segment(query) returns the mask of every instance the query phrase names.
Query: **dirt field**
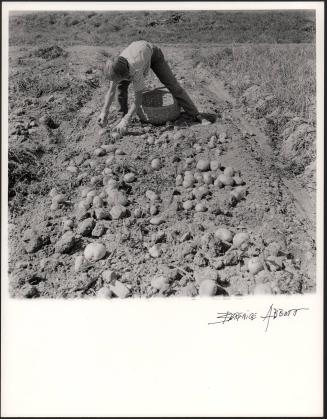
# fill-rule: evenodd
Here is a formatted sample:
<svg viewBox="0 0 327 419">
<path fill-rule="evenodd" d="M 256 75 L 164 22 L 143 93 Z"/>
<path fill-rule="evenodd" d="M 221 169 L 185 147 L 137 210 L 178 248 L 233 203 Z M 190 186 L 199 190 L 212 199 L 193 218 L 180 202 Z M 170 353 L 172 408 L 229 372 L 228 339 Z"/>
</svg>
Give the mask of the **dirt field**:
<svg viewBox="0 0 327 419">
<path fill-rule="evenodd" d="M 118 53 L 124 45 L 112 47 L 73 45 L 69 47 L 30 45 L 10 46 L 9 105 L 9 207 L 10 291 L 12 296 L 29 298 L 46 297 L 150 297 L 154 296 L 241 295 L 256 293 L 302 293 L 315 291 L 315 128 L 311 120 L 316 110 L 311 106 L 307 119 L 283 112 L 283 137 L 279 130 L 273 137 L 270 122 L 258 115 L 257 102 L 263 107 L 274 98 L 255 96 L 255 85 L 249 83 L 239 96 L 208 64 L 198 59 L 199 53 L 209 57 L 218 49 L 215 44 L 203 44 L 194 55 L 193 44 L 160 44 L 174 72 L 201 110 L 216 115 L 216 122 L 207 127 L 190 122 L 183 114 L 176 122 L 160 127 L 135 122 L 124 137 L 114 143 L 110 137 L 110 124 L 104 131 L 99 128 L 96 121 L 102 106 L 106 87 L 101 77 L 101 68 L 108 55 Z M 82 257 L 88 243 L 102 243 L 107 253 L 98 261 L 88 262 Z M 110 212 L 108 185 L 115 183 L 124 205 Z M 220 177 L 228 167 L 233 169 L 233 185 L 223 185 Z M 101 198 L 85 206 L 79 204 L 91 190 Z M 247 233 L 248 237 L 243 244 L 233 243 L 231 238 L 239 233 Z M 289 164 L 293 154 L 301 156 L 302 166 Z M 185 171 L 192 172 L 196 179 L 186 186 Z M 233 235 L 222 237 L 216 232 L 220 228 L 228 229 Z M 151 164 L 154 158 L 160 158 L 160 168 L 153 169 Z M 210 167 L 199 167 L 198 163 L 202 158 L 211 163 Z M 54 205 L 53 195 L 63 194 L 58 204 Z M 149 86 L 158 86 L 154 77 L 150 77 Z M 114 110 L 109 123 L 115 123 Z M 236 199 L 235 190 L 240 192 L 240 199 Z M 126 175 L 133 172 L 134 179 Z M 272 104 L 270 111 L 277 110 Z"/>
</svg>

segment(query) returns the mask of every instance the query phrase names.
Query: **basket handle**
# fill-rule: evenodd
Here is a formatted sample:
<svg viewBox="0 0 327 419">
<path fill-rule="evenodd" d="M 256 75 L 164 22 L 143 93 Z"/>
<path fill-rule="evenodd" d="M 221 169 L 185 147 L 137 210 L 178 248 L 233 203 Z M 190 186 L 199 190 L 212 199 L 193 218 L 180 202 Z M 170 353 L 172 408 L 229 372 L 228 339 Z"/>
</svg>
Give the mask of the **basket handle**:
<svg viewBox="0 0 327 419">
<path fill-rule="evenodd" d="M 164 93 L 170 93 L 168 89 L 164 86 L 160 86 L 162 87 L 158 87 L 150 90 L 146 90 L 144 93 L 154 92 L 155 91 L 159 91 L 157 92 L 162 91 Z"/>
</svg>

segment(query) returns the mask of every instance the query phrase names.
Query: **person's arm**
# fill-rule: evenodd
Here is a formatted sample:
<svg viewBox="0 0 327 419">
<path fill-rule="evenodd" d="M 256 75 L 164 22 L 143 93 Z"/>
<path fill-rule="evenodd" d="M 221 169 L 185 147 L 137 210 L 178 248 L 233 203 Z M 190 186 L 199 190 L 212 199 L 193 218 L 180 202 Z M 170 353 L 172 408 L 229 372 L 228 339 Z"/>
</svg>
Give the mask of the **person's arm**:
<svg viewBox="0 0 327 419">
<path fill-rule="evenodd" d="M 122 134 L 126 133 L 127 128 L 136 112 L 140 111 L 141 113 L 142 111 L 141 105 L 142 103 L 142 91 L 137 91 L 139 92 L 135 92 L 135 100 L 133 104 L 131 106 L 128 112 L 122 119 L 119 124 L 114 129 Z"/>
<path fill-rule="evenodd" d="M 117 84 L 113 82 L 111 82 L 110 87 L 107 92 L 105 98 L 104 104 L 101 112 L 99 116 L 98 121 L 101 126 L 105 126 L 110 107 L 115 97 L 116 90 Z"/>
</svg>

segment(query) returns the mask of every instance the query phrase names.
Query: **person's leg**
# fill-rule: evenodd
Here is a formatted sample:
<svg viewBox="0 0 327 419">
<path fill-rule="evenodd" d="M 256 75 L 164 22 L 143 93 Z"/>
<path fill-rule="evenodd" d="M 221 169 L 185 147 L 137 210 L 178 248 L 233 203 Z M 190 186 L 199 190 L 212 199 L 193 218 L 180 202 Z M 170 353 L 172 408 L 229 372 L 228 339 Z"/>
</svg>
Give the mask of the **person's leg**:
<svg viewBox="0 0 327 419">
<path fill-rule="evenodd" d="M 198 118 L 199 112 L 192 100 L 183 88 L 176 79 L 164 57 L 164 56 L 160 48 L 153 46 L 153 53 L 151 63 L 151 68 L 156 75 L 158 77 L 162 84 L 164 84 L 175 98 L 186 113 L 195 118 Z"/>
<path fill-rule="evenodd" d="M 119 82 L 117 88 L 118 92 L 117 97 L 119 105 L 120 106 L 119 113 L 122 113 L 124 116 L 128 111 L 128 89 L 130 82 L 131 81 L 126 80 L 122 80 L 124 81 Z"/>
</svg>

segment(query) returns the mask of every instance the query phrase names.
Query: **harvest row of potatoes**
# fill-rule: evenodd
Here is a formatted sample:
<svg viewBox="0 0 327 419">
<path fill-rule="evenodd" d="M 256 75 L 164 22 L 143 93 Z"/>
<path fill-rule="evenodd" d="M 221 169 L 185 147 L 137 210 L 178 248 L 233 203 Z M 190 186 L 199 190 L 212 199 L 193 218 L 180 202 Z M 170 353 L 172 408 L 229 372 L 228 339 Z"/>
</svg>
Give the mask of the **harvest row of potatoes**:
<svg viewBox="0 0 327 419">
<path fill-rule="evenodd" d="M 93 264 L 107 256 L 106 245 L 98 239 L 105 233 L 105 228 L 101 227 L 101 220 L 112 221 L 121 219 L 132 215 L 136 218 L 143 217 L 145 212 L 145 208 L 137 207 L 131 210 L 128 194 L 120 185 L 125 184 L 131 184 L 137 180 L 137 175 L 131 171 L 121 175 L 119 180 L 111 168 L 116 156 L 125 154 L 122 150 L 111 145 L 106 145 L 94 150 L 95 159 L 106 156 L 106 164 L 101 173 L 92 177 L 90 181 L 91 186 L 83 187 L 80 193 L 80 201 L 75 205 L 74 214 L 71 218 L 64 217 L 62 227 L 63 235 L 56 245 L 56 251 L 60 253 L 70 252 L 79 236 L 91 237 L 95 240 L 86 245 L 83 254 L 76 257 L 74 268 L 77 274 L 86 264 Z M 184 188 L 191 191 L 195 201 L 189 199 L 181 203 L 183 208 L 188 211 L 194 208 L 196 212 L 202 212 L 206 210 L 206 204 L 201 200 L 208 195 L 211 187 L 223 188 L 227 186 L 230 190 L 230 202 L 235 203 L 245 198 L 247 191 L 240 173 L 232 167 L 222 167 L 220 161 L 201 158 L 197 161 L 192 158 L 185 158 L 185 170 L 176 176 L 176 187 Z M 245 232 L 234 234 L 226 228 L 218 228 L 215 233 L 215 238 L 225 243 L 230 249 L 246 250 L 251 237 Z M 160 215 L 160 195 L 150 189 L 145 192 L 145 197 L 148 203 L 146 209 L 146 215 L 150 216 L 149 223 L 154 226 L 159 226 L 165 221 Z M 109 297 L 115 295 L 123 298 L 129 295 L 128 289 L 119 281 L 115 272 L 111 276 L 105 273 L 107 286 L 102 287 L 96 294 L 101 297 Z M 216 295 L 219 287 L 215 279 L 207 278 L 199 283 L 198 294 L 205 296 Z M 54 188 L 50 193 L 52 210 L 57 210 L 68 203 L 65 196 Z M 249 259 L 247 267 L 249 273 L 254 275 L 266 268 L 259 257 Z M 152 288 L 162 292 L 169 286 L 169 281 L 164 275 L 154 277 L 151 283 Z M 172 139 L 178 141 L 183 138 L 181 131 L 169 134 L 165 133 L 155 141 L 164 141 Z M 157 243 L 148 248 L 148 252 L 151 258 L 159 258 L 161 254 L 161 249 Z M 151 170 L 158 171 L 164 166 L 160 158 L 155 158 L 150 162 Z M 78 173 L 73 164 L 66 169 L 73 173 Z M 89 160 L 90 167 L 97 168 L 96 160 Z M 151 135 L 146 137 L 149 145 L 153 144 Z M 209 143 L 214 144 L 217 139 L 212 137 Z M 190 170 L 193 164 L 194 169 Z"/>
</svg>

